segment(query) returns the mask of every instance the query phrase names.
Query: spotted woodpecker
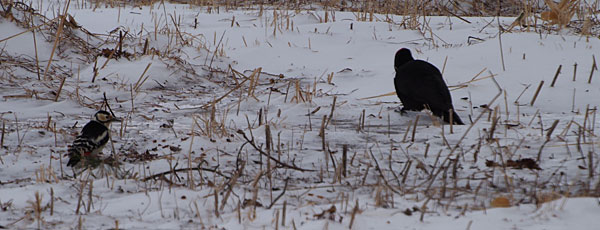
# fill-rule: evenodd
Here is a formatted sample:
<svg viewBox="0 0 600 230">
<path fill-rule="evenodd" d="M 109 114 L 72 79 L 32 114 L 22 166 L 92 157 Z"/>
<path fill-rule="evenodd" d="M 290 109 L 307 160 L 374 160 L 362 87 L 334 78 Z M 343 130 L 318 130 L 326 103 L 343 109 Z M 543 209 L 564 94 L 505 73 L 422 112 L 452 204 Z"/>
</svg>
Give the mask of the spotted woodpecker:
<svg viewBox="0 0 600 230">
<path fill-rule="evenodd" d="M 101 110 L 94 114 L 93 119 L 84 126 L 79 137 L 78 135 L 68 150 L 69 159 L 67 166 L 75 167 L 88 166 L 95 160 L 97 160 L 97 156 L 102 150 L 109 140 L 110 132 L 109 126 L 111 122 L 116 121 L 121 121 L 121 120 L 113 116 L 108 112 Z"/>
</svg>

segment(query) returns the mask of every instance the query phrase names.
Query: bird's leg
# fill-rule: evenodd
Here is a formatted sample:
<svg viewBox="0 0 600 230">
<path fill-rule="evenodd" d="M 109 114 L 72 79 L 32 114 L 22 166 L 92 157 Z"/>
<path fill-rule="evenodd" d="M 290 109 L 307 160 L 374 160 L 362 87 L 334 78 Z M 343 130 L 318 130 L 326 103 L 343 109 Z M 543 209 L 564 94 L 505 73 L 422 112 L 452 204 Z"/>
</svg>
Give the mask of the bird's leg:
<svg viewBox="0 0 600 230">
<path fill-rule="evenodd" d="M 400 111 L 401 115 L 405 115 L 408 113 L 405 111 L 410 110 L 405 108 L 407 107 L 403 107 Z"/>
<path fill-rule="evenodd" d="M 77 177 L 77 173 L 74 167 L 72 167 L 73 177 L 75 180 Z"/>
</svg>

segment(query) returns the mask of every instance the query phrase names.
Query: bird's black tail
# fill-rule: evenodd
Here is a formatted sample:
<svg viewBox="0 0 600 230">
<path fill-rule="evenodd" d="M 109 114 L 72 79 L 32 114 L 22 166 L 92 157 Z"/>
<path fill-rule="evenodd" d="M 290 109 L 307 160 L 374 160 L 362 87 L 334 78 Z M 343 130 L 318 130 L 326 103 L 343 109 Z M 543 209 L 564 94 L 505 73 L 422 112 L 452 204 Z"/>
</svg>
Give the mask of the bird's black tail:
<svg viewBox="0 0 600 230">
<path fill-rule="evenodd" d="M 453 124 L 460 125 L 464 125 L 463 121 L 461 119 L 458 114 L 454 111 L 453 110 L 452 118 Z M 442 117 L 445 122 L 450 123 L 450 116 L 449 111 L 445 111 Z"/>
<path fill-rule="evenodd" d="M 79 152 L 73 147 L 72 147 L 68 150 L 69 160 L 66 166 L 74 167 L 81 160 L 81 156 Z"/>
</svg>

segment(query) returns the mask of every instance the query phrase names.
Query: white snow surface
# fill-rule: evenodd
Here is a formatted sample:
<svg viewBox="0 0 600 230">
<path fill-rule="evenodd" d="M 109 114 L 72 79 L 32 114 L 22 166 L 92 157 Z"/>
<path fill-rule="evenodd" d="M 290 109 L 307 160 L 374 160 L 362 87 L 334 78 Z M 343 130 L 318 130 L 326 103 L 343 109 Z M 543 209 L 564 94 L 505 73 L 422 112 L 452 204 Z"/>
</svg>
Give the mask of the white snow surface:
<svg viewBox="0 0 600 230">
<path fill-rule="evenodd" d="M 286 11 L 267 8 L 260 14 L 258 9 L 218 10 L 180 4 L 158 3 L 151 6 L 110 8 L 72 2 L 68 13 L 96 38 L 76 30 L 72 32 L 99 48 L 114 49 L 119 33 L 108 35 L 115 27 L 127 32 L 123 49 L 137 55 L 116 60 L 98 56 L 96 64 L 68 47 L 59 48 L 52 61 L 70 73 L 58 73 L 48 80 L 38 80 L 37 73 L 17 68 L 7 61 L 0 64 L 0 120 L 5 126 L 0 154 L 0 226 L 11 229 L 41 228 L 48 229 L 105 229 L 117 226 L 121 229 L 274 229 L 277 223 L 280 229 L 349 229 L 382 229 L 597 229 L 600 224 L 600 153 L 595 109 L 600 105 L 600 71 L 591 72 L 594 57 L 599 58 L 600 38 L 577 35 L 569 31 L 542 31 L 518 27 L 498 37 L 498 25 L 508 27 L 516 18 L 466 17 L 470 24 L 453 17 L 419 17 L 423 32 L 401 26 L 403 15 L 376 15 L 375 21 L 359 21 L 353 12 L 335 12 L 335 21 L 321 22 L 325 12 L 316 10 Z M 428 61 L 439 68 L 450 88 L 456 111 L 467 125 L 437 126 L 426 111 L 400 114 L 401 103 L 395 95 L 364 99 L 394 91 L 393 54 L 402 47 L 410 48 L 415 58 Z M 109 144 L 104 150 L 105 157 L 116 153 L 122 162 L 121 170 L 130 172 L 123 177 L 96 169 L 73 178 L 71 169 L 66 166 L 66 148 L 101 104 L 104 92 L 115 114 L 126 121 L 111 125 L 114 148 Z M 143 181 L 144 177 L 178 168 L 202 166 L 234 177 L 238 152 L 246 167 L 224 206 L 221 202 L 230 188 L 228 179 L 208 171 L 181 172 Z M 2 55 L 35 60 L 34 35 L 30 32 L 0 43 Z M 282 166 L 268 171 L 267 160 L 238 133 L 239 129 L 266 152 L 266 122 L 269 126 L 274 146 L 270 153 L 284 163 L 311 170 L 303 172 Z M 486 160 L 497 162 L 537 157 L 542 147 L 538 170 L 486 166 Z M 54 40 L 36 31 L 37 54 L 42 73 L 48 62 Z M 238 90 L 235 86 L 245 78 L 231 73 L 230 67 L 248 76 L 257 68 L 262 68 L 254 96 L 248 96 L 249 81 Z M 33 6 L 50 19 L 65 6 L 63 1 L 34 1 Z M 0 40 L 27 29 L 0 17 Z M 335 166 L 341 167 L 343 145 L 348 145 L 348 175 L 338 180 Z M 487 140 L 493 122 L 483 105 L 495 109 L 499 118 L 492 141 Z M 496 197 L 508 197 L 512 207 L 498 208 L 490 204 Z M 140 55 L 146 38 L 150 46 L 165 55 Z M 257 201 L 261 203 L 254 212 L 252 206 L 238 208 L 253 198 L 257 179 Z M 323 117 L 333 115 L 325 129 L 326 152 L 320 134 Z M 227 95 L 215 105 L 214 124 L 209 128 L 212 101 Z M 147 80 L 132 92 L 147 65 Z M 41 199 L 40 218 L 36 218 L 36 192 Z M 534 104 L 530 105 L 540 81 L 545 81 Z M 66 79 L 58 100 L 54 101 L 62 76 Z M 534 194 L 555 198 L 537 203 Z M 550 86 L 559 64 L 562 68 L 554 86 Z M 218 191 L 219 210 L 215 211 L 215 187 Z M 554 121 L 559 121 L 548 139 L 547 134 Z M 296 81 L 304 92 L 297 98 Z M 419 117 L 413 142 L 413 123 Z M 97 78 L 92 82 L 95 66 L 99 68 Z M 282 197 L 278 199 L 288 179 L 288 185 Z M 189 42 L 182 46 L 181 35 Z M 314 92 L 309 102 L 306 92 Z M 498 90 L 492 75 L 503 91 Z M 488 105 L 500 91 L 498 99 Z M 336 210 L 325 214 L 334 205 Z"/>
</svg>

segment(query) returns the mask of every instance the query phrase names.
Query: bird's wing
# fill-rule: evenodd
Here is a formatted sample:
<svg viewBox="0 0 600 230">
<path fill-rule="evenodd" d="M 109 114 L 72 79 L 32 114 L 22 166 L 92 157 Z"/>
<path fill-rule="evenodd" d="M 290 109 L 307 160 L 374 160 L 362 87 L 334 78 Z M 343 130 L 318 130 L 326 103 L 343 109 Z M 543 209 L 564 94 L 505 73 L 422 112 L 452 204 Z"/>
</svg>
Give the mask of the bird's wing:
<svg viewBox="0 0 600 230">
<path fill-rule="evenodd" d="M 108 128 L 99 122 L 97 121 L 90 121 L 90 122 L 86 124 L 83 128 L 79 137 L 83 137 L 93 141 L 96 143 L 100 143 L 102 140 L 106 138 L 109 133 L 108 132 Z"/>
<path fill-rule="evenodd" d="M 403 65 L 399 72 L 407 76 L 406 84 L 403 88 L 406 90 L 407 94 L 411 95 L 415 102 L 422 104 L 428 104 L 431 108 L 435 108 L 445 110 L 452 108 L 452 103 L 450 94 L 440 72 L 436 67 L 429 63 L 421 60 L 417 60 L 410 63 L 410 65 Z"/>
</svg>

